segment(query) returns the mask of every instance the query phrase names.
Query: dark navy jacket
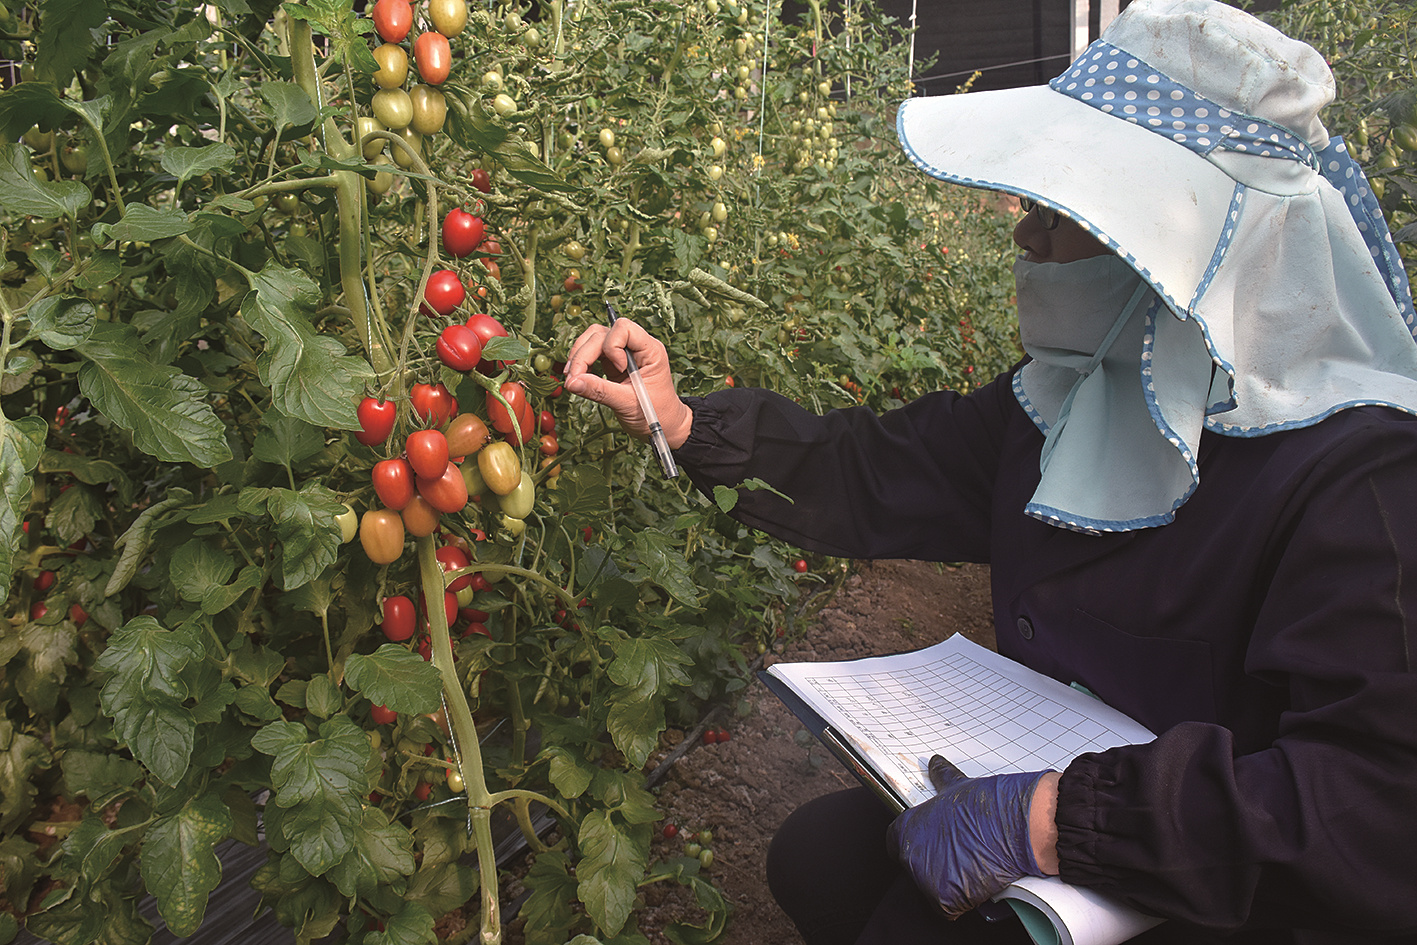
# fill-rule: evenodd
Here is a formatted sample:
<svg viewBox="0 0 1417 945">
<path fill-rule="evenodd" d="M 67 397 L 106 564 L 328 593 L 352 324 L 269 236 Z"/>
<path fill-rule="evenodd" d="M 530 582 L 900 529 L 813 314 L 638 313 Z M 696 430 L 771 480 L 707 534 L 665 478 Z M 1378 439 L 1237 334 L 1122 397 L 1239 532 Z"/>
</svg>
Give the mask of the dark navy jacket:
<svg viewBox="0 0 1417 945">
<path fill-rule="evenodd" d="M 1164 927 L 1172 936 L 1192 922 L 1215 932 L 1280 928 L 1328 931 L 1243 934 L 1236 941 L 1351 942 L 1417 936 L 1417 482 L 1417 419 L 1385 408 L 1351 408 L 1310 427 L 1248 439 L 1204 433 L 1199 450 L 1200 485 L 1169 526 L 1099 537 L 1071 532 L 1028 518 L 1022 510 L 1038 484 L 1042 435 L 1019 407 L 1006 376 L 967 396 L 942 391 L 880 416 L 860 407 L 817 416 L 768 391 L 739 389 L 691 399 L 694 431 L 677 455 L 701 490 L 758 476 L 795 500 L 792 505 L 764 490 L 741 492 L 736 518 L 804 548 L 843 557 L 988 562 L 999 651 L 1064 682 L 1078 682 L 1160 734 L 1155 743 L 1080 756 L 1063 772 L 1057 816 L 1062 879 L 1118 895 L 1148 912 L 1180 920 Z"/>
</svg>

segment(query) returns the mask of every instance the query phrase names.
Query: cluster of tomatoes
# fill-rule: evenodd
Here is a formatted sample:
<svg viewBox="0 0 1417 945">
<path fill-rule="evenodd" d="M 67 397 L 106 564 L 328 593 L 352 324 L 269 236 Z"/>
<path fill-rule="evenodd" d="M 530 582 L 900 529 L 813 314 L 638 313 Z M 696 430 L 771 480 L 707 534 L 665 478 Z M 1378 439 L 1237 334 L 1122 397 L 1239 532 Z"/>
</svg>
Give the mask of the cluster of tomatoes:
<svg viewBox="0 0 1417 945">
<path fill-rule="evenodd" d="M 440 133 L 446 120 L 447 104 L 439 87 L 448 79 L 452 64 L 450 40 L 461 33 L 469 20 L 466 0 L 428 0 L 425 21 L 430 28 L 421 30 L 411 43 L 412 61 L 420 81 L 405 89 L 410 70 L 410 50 L 403 45 L 414 28 L 414 9 L 409 0 L 377 0 L 370 13 L 377 34 L 382 41 L 373 51 L 378 68 L 373 77 L 376 90 L 371 101 L 372 117 L 363 117 L 358 121 L 361 140 L 371 132 L 385 130 L 399 134 L 414 154 L 423 155 L 423 138 Z M 373 163 L 386 162 L 384 140 L 374 139 L 365 143 L 364 157 Z M 392 155 L 394 162 L 404 169 L 413 165 L 409 152 L 395 146 Z M 383 173 L 369 185 L 378 193 L 385 193 L 393 180 Z"/>
</svg>

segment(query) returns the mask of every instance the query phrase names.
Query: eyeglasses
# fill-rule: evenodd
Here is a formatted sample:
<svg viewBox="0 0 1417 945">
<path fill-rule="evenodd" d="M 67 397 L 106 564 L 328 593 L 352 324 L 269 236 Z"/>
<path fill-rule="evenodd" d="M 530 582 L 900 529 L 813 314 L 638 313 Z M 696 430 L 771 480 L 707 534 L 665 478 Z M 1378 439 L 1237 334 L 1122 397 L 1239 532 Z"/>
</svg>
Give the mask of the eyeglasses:
<svg viewBox="0 0 1417 945">
<path fill-rule="evenodd" d="M 1024 213 L 1029 213 L 1036 209 L 1039 222 L 1045 230 L 1054 230 L 1058 225 L 1061 216 L 1057 210 L 1037 203 L 1030 198 L 1020 197 L 1019 204 Z"/>
</svg>

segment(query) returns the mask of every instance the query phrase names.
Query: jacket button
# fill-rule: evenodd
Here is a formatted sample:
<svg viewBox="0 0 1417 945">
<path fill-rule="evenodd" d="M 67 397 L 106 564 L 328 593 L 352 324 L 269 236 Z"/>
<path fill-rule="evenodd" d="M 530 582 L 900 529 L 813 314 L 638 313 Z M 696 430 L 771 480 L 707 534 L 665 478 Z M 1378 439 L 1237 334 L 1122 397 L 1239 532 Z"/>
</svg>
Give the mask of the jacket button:
<svg viewBox="0 0 1417 945">
<path fill-rule="evenodd" d="M 1031 640 L 1034 635 L 1034 629 L 1032 623 L 1027 617 L 1020 617 L 1017 621 L 1017 627 L 1020 634 L 1025 640 Z"/>
</svg>

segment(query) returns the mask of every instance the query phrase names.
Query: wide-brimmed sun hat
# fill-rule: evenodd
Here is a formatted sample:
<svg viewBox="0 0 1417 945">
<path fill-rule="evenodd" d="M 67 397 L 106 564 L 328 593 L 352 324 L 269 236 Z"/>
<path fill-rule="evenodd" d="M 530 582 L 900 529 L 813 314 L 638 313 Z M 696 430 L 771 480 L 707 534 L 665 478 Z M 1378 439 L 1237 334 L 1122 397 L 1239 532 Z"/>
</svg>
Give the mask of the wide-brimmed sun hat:
<svg viewBox="0 0 1417 945">
<path fill-rule="evenodd" d="M 898 109 L 898 134 L 907 153 L 922 170 L 943 180 L 1032 199 L 1073 219 L 1128 263 L 1158 295 L 1134 355 L 1147 408 L 1171 469 L 1156 469 L 1156 458 L 1128 469 L 1130 478 L 1154 469 L 1162 485 L 1120 503 L 1098 492 L 1116 455 L 1079 455 L 1044 475 L 1049 497 L 1029 509 L 1038 517 L 1089 532 L 1166 524 L 1199 482 L 1194 458 L 1201 428 L 1232 436 L 1256 436 L 1313 424 L 1343 408 L 1380 403 L 1417 414 L 1417 321 L 1405 272 L 1371 187 L 1341 139 L 1329 136 L 1318 114 L 1334 97 L 1333 75 L 1318 52 L 1241 10 L 1210 0 L 1136 0 L 1064 72 L 1046 86 L 910 99 Z M 1020 399 L 1045 433 L 1051 420 L 1032 400 L 1054 401 L 1080 378 L 1039 368 L 1033 375 L 1034 399 L 1017 383 Z M 1186 377 L 1173 391 L 1164 380 L 1173 351 Z M 1083 432 L 1100 418 L 1078 416 L 1075 406 L 1068 422 Z M 1126 445 L 1093 428 L 1091 439 L 1125 451 Z"/>
</svg>

